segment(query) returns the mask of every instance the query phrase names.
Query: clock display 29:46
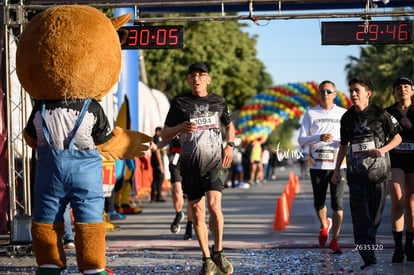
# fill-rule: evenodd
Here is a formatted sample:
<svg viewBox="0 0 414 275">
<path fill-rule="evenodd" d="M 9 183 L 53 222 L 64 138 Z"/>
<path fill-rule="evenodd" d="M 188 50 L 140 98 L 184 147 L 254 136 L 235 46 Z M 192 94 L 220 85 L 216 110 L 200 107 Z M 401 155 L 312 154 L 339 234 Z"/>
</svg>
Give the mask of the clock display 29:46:
<svg viewBox="0 0 414 275">
<path fill-rule="evenodd" d="M 356 34 L 356 41 L 367 41 L 365 40 L 373 41 L 377 41 L 378 39 L 382 40 L 383 39 L 391 41 L 395 40 L 398 41 L 403 41 L 409 39 L 409 32 L 413 31 L 410 30 L 408 24 L 404 23 L 400 24 L 389 23 L 385 24 L 376 24 L 374 21 L 366 26 L 363 24 L 358 25 L 359 30 Z"/>
</svg>

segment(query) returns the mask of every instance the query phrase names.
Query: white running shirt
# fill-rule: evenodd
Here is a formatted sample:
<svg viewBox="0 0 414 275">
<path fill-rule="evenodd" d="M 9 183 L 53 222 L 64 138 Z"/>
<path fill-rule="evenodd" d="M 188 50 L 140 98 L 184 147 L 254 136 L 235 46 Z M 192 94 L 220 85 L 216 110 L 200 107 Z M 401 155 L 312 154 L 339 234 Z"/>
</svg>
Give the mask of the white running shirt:
<svg viewBox="0 0 414 275">
<path fill-rule="evenodd" d="M 310 146 L 309 169 L 335 170 L 336 159 L 340 144 L 340 121 L 342 116 L 347 110 L 344 108 L 334 105 L 332 109 L 328 110 L 324 109 L 319 105 L 308 110 L 305 114 L 299 131 L 298 142 L 301 146 Z M 320 140 L 320 135 L 329 133 L 333 135 L 333 141 L 329 143 Z M 340 168 L 346 168 L 346 164 L 344 160 Z"/>
</svg>

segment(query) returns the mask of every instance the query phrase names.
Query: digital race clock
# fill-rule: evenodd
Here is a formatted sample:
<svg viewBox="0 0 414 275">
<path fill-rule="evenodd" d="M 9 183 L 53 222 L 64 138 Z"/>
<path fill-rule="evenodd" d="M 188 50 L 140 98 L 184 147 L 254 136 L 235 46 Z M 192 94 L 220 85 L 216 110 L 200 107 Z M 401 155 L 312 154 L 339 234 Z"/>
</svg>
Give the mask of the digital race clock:
<svg viewBox="0 0 414 275">
<path fill-rule="evenodd" d="M 322 45 L 340 45 L 363 44 L 404 44 L 413 42 L 413 21 L 367 21 L 366 25 L 364 21 L 359 21 L 355 22 L 351 21 L 345 21 L 341 22 L 322 22 Z"/>
<path fill-rule="evenodd" d="M 122 49 L 162 49 L 179 48 L 183 48 L 183 43 L 184 31 L 183 26 L 126 26 L 128 27 L 123 27 L 118 30 L 119 35 Z"/>
</svg>

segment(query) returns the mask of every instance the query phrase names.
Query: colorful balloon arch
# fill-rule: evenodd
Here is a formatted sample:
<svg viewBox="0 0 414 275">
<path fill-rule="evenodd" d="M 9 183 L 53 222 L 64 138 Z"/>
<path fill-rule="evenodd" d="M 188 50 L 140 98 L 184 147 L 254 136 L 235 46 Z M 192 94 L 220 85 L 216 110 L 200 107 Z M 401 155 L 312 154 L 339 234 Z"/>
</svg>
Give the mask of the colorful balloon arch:
<svg viewBox="0 0 414 275">
<path fill-rule="evenodd" d="M 247 101 L 241 109 L 239 114 L 238 129 L 240 134 L 240 138 L 245 142 L 249 142 L 259 138 L 263 141 L 266 141 L 268 137 L 277 126 L 289 119 L 299 117 L 305 113 L 305 111 L 319 103 L 318 90 L 318 84 L 314 82 L 300 82 L 296 83 L 290 83 L 270 88 L 263 93 L 258 94 Z M 334 102 L 337 105 L 348 109 L 352 104 L 350 100 L 344 93 L 337 91 L 337 96 Z"/>
</svg>

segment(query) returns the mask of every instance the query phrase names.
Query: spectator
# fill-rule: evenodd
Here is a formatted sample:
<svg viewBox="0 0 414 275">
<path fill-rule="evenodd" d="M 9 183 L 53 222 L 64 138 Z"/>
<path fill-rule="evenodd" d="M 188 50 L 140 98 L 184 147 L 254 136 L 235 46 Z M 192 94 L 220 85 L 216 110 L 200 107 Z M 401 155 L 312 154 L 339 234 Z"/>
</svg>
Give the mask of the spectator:
<svg viewBox="0 0 414 275">
<path fill-rule="evenodd" d="M 155 130 L 155 134 L 153 137 L 153 143 L 157 146 L 152 151 L 151 160 L 151 164 L 153 171 L 153 179 L 151 187 L 151 202 L 166 202 L 162 195 L 162 186 L 164 179 L 164 169 L 162 152 L 159 147 L 161 143 L 161 136 L 160 138 L 162 128 L 157 126 Z"/>
</svg>

